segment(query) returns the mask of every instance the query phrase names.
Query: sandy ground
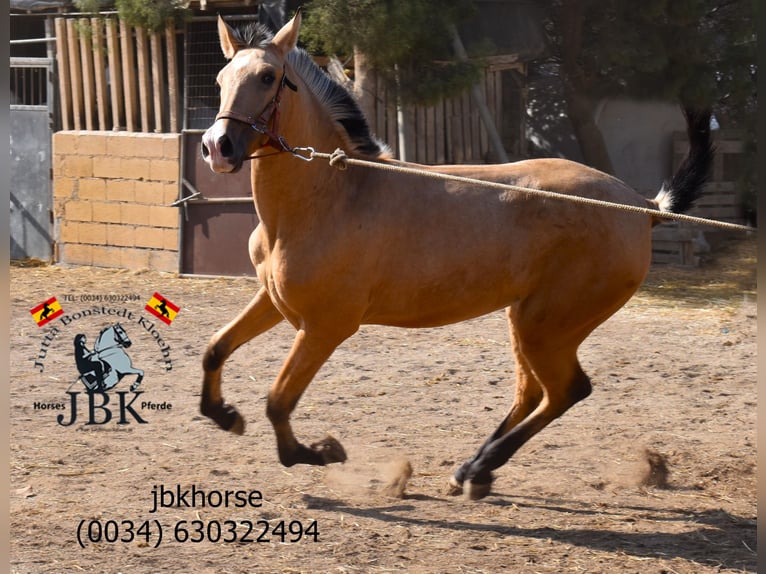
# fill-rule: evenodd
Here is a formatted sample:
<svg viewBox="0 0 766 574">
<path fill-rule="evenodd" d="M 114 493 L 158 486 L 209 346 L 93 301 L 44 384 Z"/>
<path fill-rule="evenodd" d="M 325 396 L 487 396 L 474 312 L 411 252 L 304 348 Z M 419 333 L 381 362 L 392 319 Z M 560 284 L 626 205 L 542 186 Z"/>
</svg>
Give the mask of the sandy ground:
<svg viewBox="0 0 766 574">
<path fill-rule="evenodd" d="M 698 573 L 756 571 L 756 325 L 754 239 L 727 247 L 700 270 L 655 269 L 637 296 L 584 343 L 580 355 L 595 392 L 538 435 L 497 473 L 493 493 L 479 503 L 445 495 L 446 478 L 489 435 L 510 407 L 514 374 L 503 313 L 439 329 L 413 330 L 365 327 L 338 350 L 308 389 L 293 418 L 296 433 L 306 444 L 331 433 L 344 444 L 350 460 L 342 466 L 282 468 L 277 461 L 272 430 L 265 416 L 265 394 L 292 342 L 292 328 L 284 323 L 239 350 L 226 365 L 224 395 L 248 420 L 243 437 L 224 433 L 199 414 L 200 361 L 207 339 L 250 299 L 257 285 L 254 280 L 181 278 L 165 274 L 80 268 L 14 266 L 11 270 L 10 380 L 11 424 L 11 573 L 129 572 L 280 573 L 286 572 L 561 573 Z M 133 403 L 129 375 L 112 390 L 106 408 L 97 399 L 91 412 L 73 360 L 73 336 L 84 333 L 91 348 L 100 329 L 119 320 L 132 340 L 129 357 L 146 374 Z M 28 310 L 55 295 L 69 318 L 38 329 Z M 182 308 L 169 327 L 142 309 L 155 290 Z M 667 465 L 667 485 L 646 486 L 647 450 Z M 389 497 L 383 488 L 408 463 L 413 471 L 402 498 Z M 76 394 L 78 419 L 68 427 L 70 398 Z M 95 306 L 105 309 L 99 316 L 82 314 Z M 196 501 L 183 494 L 195 488 Z"/>
</svg>

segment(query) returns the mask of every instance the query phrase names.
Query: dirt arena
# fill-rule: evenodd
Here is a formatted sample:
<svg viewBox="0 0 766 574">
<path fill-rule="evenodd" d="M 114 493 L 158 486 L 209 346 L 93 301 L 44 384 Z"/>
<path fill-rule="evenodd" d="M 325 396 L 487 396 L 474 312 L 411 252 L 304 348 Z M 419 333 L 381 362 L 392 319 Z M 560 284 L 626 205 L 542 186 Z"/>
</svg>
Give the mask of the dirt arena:
<svg viewBox="0 0 766 574">
<path fill-rule="evenodd" d="M 478 503 L 445 496 L 446 478 L 491 433 L 510 407 L 514 374 L 503 313 L 440 329 L 414 330 L 365 327 L 338 350 L 309 387 L 293 418 L 297 436 L 307 444 L 330 433 L 342 442 L 350 458 L 344 466 L 283 468 L 278 464 L 272 430 L 265 416 L 265 394 L 292 342 L 292 328 L 285 323 L 240 349 L 226 365 L 223 391 L 227 401 L 237 406 L 249 424 L 243 437 L 224 433 L 198 414 L 202 353 L 209 337 L 244 305 L 256 289 L 255 280 L 183 278 L 165 274 L 82 268 L 12 266 L 11 270 L 10 381 L 11 573 L 295 573 L 299 572 L 528 573 L 686 573 L 756 572 L 756 362 L 755 239 L 728 245 L 699 270 L 655 269 L 636 297 L 585 342 L 579 356 L 594 385 L 593 394 L 543 431 L 497 472 L 493 494 Z M 91 348 L 99 331 L 119 318 L 134 344 L 128 351 L 133 364 L 145 371 L 139 397 L 131 404 L 130 375 L 111 392 L 111 403 L 88 408 L 73 357 L 73 337 L 84 332 Z M 156 290 L 181 308 L 170 327 L 160 323 L 142 308 Z M 29 309 L 56 295 L 69 322 L 58 319 L 38 329 Z M 402 498 L 391 497 L 385 488 L 410 463 L 413 472 Z M 69 405 L 72 395 L 78 400 L 78 420 L 67 427 Z M 103 309 L 99 316 L 82 314 L 93 306 Z M 196 502 L 182 494 L 195 488 Z"/>
</svg>

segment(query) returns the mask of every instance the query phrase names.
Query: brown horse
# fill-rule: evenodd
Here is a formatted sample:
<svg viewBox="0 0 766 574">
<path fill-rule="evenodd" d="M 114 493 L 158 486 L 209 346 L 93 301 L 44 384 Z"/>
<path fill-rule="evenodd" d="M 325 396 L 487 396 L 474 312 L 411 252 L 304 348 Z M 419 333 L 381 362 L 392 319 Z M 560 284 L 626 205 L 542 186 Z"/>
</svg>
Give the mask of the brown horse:
<svg viewBox="0 0 766 574">
<path fill-rule="evenodd" d="M 344 449 L 332 438 L 304 447 L 293 434 L 289 417 L 309 383 L 334 350 L 363 324 L 421 327 L 439 326 L 506 309 L 516 364 L 515 399 L 511 410 L 491 437 L 450 477 L 450 492 L 476 499 L 489 494 L 493 471 L 505 463 L 525 442 L 591 392 L 591 383 L 578 362 L 577 349 L 586 337 L 631 297 L 643 280 L 650 265 L 652 216 L 535 198 L 528 194 L 359 167 L 340 172 L 319 161 L 301 162 L 291 144 L 330 150 L 341 147 L 351 156 L 392 164 L 384 146 L 372 137 L 365 119 L 350 94 L 316 67 L 308 54 L 297 48 L 300 13 L 272 37 L 257 26 L 235 31 L 219 19 L 220 43 L 228 62 L 216 78 L 221 90 L 221 111 L 203 138 L 202 153 L 215 173 L 235 172 L 250 158 L 254 203 L 260 223 L 250 236 L 249 253 L 262 286 L 242 312 L 212 337 L 204 356 L 201 411 L 225 429 L 242 434 L 245 422 L 235 408 L 224 403 L 221 391 L 222 365 L 235 349 L 285 319 L 297 329 L 293 346 L 268 394 L 267 415 L 275 431 L 280 462 L 288 467 L 298 463 L 319 465 L 346 460 Z M 688 114 L 692 151 L 680 170 L 654 200 L 647 200 L 615 178 L 579 164 L 559 159 L 538 159 L 502 165 L 437 166 L 424 169 L 674 212 L 685 210 L 698 195 L 710 168 L 709 114 Z"/>
</svg>

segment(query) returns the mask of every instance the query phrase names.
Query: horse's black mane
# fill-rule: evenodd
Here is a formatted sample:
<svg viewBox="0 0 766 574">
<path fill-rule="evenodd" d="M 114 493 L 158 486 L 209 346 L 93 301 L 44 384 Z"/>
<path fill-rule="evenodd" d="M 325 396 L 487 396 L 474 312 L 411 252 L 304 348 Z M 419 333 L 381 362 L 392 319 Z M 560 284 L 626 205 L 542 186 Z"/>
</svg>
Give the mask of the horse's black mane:
<svg viewBox="0 0 766 574">
<path fill-rule="evenodd" d="M 340 125 L 348 136 L 352 148 L 351 152 L 356 152 L 365 156 L 378 157 L 391 154 L 386 146 L 373 136 L 368 123 L 356 100 L 345 87 L 338 83 L 316 65 L 313 59 L 306 51 L 297 48 L 288 53 L 288 60 L 300 76 L 304 79 L 320 102 L 325 105 L 332 119 Z"/>
<path fill-rule="evenodd" d="M 352 149 L 348 152 L 375 158 L 391 155 L 388 147 L 372 135 L 369 125 L 357 102 L 347 89 L 333 79 L 315 64 L 312 57 L 303 49 L 296 48 L 286 56 L 289 62 L 308 85 L 312 92 L 327 109 L 331 117 L 345 131 Z M 246 48 L 264 48 L 273 40 L 273 35 L 266 26 L 256 23 L 249 23 L 235 30 L 235 37 L 240 44 Z"/>
</svg>

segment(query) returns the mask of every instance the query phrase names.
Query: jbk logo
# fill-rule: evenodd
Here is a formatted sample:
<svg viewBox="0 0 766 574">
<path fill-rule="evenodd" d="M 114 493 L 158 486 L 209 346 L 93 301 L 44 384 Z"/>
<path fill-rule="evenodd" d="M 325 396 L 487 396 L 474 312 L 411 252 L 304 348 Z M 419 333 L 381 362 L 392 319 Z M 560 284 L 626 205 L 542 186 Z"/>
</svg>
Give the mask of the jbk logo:
<svg viewBox="0 0 766 574">
<path fill-rule="evenodd" d="M 148 423 L 138 414 L 133 405 L 143 392 L 130 392 L 120 391 L 115 393 L 119 399 L 117 405 L 113 404 L 109 394 L 101 391 L 91 391 L 83 394 L 86 405 L 87 420 L 84 425 L 105 425 L 117 417 L 116 424 L 121 425 L 130 424 L 131 417 L 135 422 L 142 424 Z M 66 391 L 70 398 L 68 417 L 61 413 L 57 417 L 58 424 L 62 426 L 69 426 L 75 423 L 78 416 L 78 396 L 82 394 L 78 392 Z M 141 405 L 146 405 L 145 400 Z M 62 404 L 63 409 L 67 407 Z"/>
<path fill-rule="evenodd" d="M 173 408 L 171 403 L 146 400 L 144 390 L 138 390 L 144 379 L 145 371 L 135 366 L 127 350 L 133 353 L 138 346 L 139 364 L 147 360 L 146 349 L 157 348 L 161 354 L 162 367 L 159 373 L 172 371 L 171 349 L 158 329 L 156 323 L 145 316 L 125 308 L 119 309 L 102 306 L 95 307 L 70 314 L 58 313 L 54 318 L 56 322 L 48 327 L 35 362 L 35 368 L 41 373 L 53 365 L 57 375 L 70 380 L 63 399 L 33 402 L 34 411 L 55 411 L 57 425 L 70 427 L 80 422 L 80 428 L 120 430 L 131 424 L 148 424 L 146 411 L 168 412 Z M 147 310 L 167 324 L 162 301 Z M 163 298 L 168 315 L 176 315 L 179 309 Z M 40 325 L 40 319 L 34 312 L 45 313 L 45 302 L 32 310 L 35 321 Z M 72 338 L 63 336 L 69 326 L 79 326 Z M 50 309 L 59 303 L 53 298 L 47 302 Z M 108 323 L 92 324 L 105 318 L 112 319 Z M 142 340 L 132 341 L 128 331 Z M 94 328 L 88 329 L 86 323 L 90 323 Z M 152 379 L 157 372 L 152 370 Z"/>
</svg>

